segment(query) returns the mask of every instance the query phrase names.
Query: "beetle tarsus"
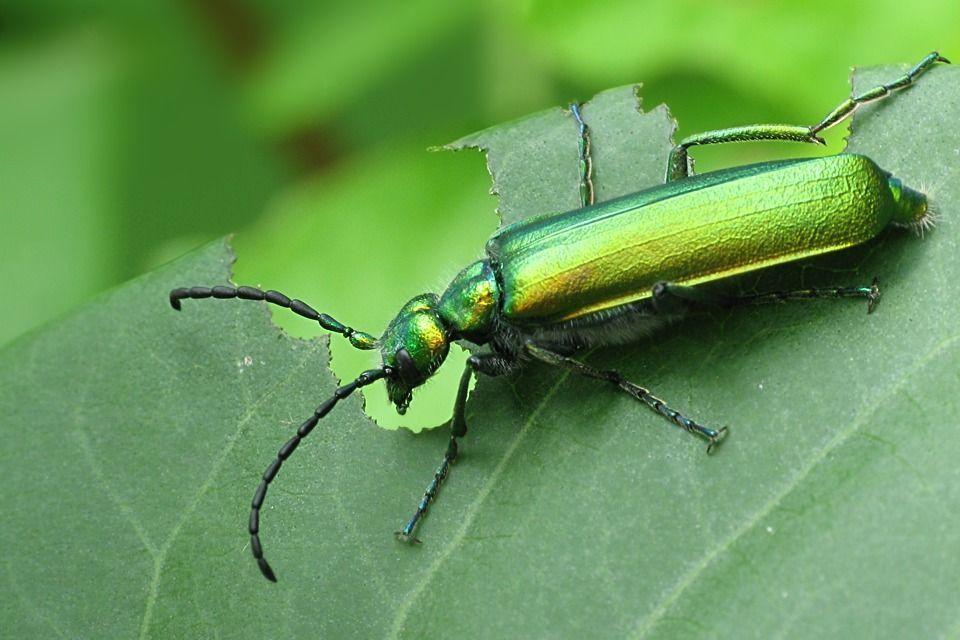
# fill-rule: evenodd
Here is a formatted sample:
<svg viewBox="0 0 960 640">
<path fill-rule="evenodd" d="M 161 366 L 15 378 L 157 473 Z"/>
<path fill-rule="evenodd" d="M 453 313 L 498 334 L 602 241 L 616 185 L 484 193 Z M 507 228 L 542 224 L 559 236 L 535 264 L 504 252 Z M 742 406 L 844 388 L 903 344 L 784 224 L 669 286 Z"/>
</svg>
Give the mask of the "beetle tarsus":
<svg viewBox="0 0 960 640">
<path fill-rule="evenodd" d="M 867 295 L 868 304 L 867 309 L 867 314 L 872 314 L 881 297 L 881 292 L 878 285 L 878 278 L 874 277 Z"/>
<path fill-rule="evenodd" d="M 422 541 L 411 533 L 406 533 L 402 531 L 395 531 L 394 534 L 396 539 L 400 542 L 409 544 L 413 545 L 417 545 L 422 544 Z"/>
<path fill-rule="evenodd" d="M 708 455 L 712 455 L 720 444 L 725 440 L 728 435 L 729 431 L 728 427 L 725 426 L 716 431 L 714 435 L 708 438 L 709 442 L 706 451 Z"/>
</svg>

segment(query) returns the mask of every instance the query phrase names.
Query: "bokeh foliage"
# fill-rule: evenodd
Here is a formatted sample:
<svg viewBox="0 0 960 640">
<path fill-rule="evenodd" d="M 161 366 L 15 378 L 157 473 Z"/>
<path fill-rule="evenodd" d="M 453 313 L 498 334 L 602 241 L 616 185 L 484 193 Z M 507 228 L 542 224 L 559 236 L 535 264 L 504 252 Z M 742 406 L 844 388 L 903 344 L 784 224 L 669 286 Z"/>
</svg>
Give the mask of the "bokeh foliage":
<svg viewBox="0 0 960 640">
<path fill-rule="evenodd" d="M 679 121 L 679 134 L 755 120 L 812 122 L 847 93 L 848 66 L 912 61 L 933 48 L 960 57 L 960 5 L 950 0 L 933 0 L 909 12 L 910 29 L 903 29 L 905 7 L 894 0 L 864 3 L 808 2 L 722 3 L 688 0 L 669 3 L 487 0 L 341 3 L 298 0 L 186 0 L 176 3 L 118 0 L 0 0 L 0 278 L 8 292 L 0 344 L 60 314 L 96 293 L 224 233 L 237 232 L 238 279 L 288 291 L 343 319 L 376 333 L 408 296 L 439 287 L 478 252 L 496 223 L 480 157 L 469 153 L 439 159 L 424 148 L 526 113 L 592 95 L 603 88 L 642 81 L 646 108 L 665 101 Z M 810 149 L 762 145 L 699 152 L 700 169 L 777 155 L 811 153 Z M 448 379 L 428 388 L 410 415 L 409 424 L 437 423 L 450 408 Z M 334 369 L 343 377 L 362 367 L 366 360 L 334 343 Z M 278 317 L 282 325 L 299 336 L 316 333 L 309 324 Z M 837 151 L 842 132 L 836 132 L 828 152 Z"/>
</svg>

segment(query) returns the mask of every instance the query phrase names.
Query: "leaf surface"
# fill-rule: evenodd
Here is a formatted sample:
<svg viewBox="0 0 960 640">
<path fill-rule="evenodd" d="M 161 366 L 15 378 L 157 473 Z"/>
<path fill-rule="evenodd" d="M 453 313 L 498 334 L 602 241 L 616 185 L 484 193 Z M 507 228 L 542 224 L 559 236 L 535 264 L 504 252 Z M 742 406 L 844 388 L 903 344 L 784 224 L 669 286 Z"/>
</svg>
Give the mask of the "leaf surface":
<svg viewBox="0 0 960 640">
<path fill-rule="evenodd" d="M 238 301 L 186 301 L 180 315 L 168 308 L 165 293 L 175 285 L 222 282 L 229 276 L 230 252 L 219 242 L 104 295 L 78 312 L 0 350 L 0 463 L 5 472 L 1 616 L 21 637 L 557 637 L 838 637 L 956 636 L 960 625 L 956 576 L 960 574 L 959 474 L 960 438 L 957 227 L 960 177 L 960 69 L 937 68 L 896 99 L 863 110 L 855 124 L 850 149 L 867 154 L 912 186 L 923 182 L 938 202 L 944 223 L 922 240 L 893 229 L 864 247 L 730 283 L 740 288 L 861 283 L 879 275 L 885 298 L 870 317 L 858 303 L 825 301 L 738 310 L 691 318 L 640 344 L 587 355 L 596 366 L 615 367 L 696 418 L 733 429 L 717 456 L 632 401 L 591 381 L 532 366 L 516 377 L 480 381 L 468 407 L 469 430 L 453 473 L 421 531 L 423 546 L 399 546 L 390 535 L 408 515 L 440 457 L 447 434 L 380 430 L 362 415 L 359 396 L 344 401 L 285 465 L 268 496 L 261 524 L 266 552 L 281 579 L 276 586 L 261 579 L 247 549 L 246 517 L 258 476 L 287 436 L 333 389 L 325 340 L 293 340 L 272 327 L 262 306 Z M 544 117 L 565 130 L 537 147 L 532 138 L 547 133 L 536 119 L 483 133 L 504 215 L 516 217 L 557 208 L 555 198 L 576 198 L 576 129 L 561 111 Z M 656 124 L 633 145 L 596 160 L 597 192 L 606 196 L 658 179 L 673 127 L 661 109 L 635 115 L 632 89 L 584 107 L 600 155 L 615 141 L 645 118 Z M 893 77 L 900 69 L 884 68 L 858 74 L 858 88 Z M 497 160 L 520 152 L 571 163 Z"/>
<path fill-rule="evenodd" d="M 532 215 L 569 211 L 580 206 L 579 185 L 578 127 L 569 110 L 556 108 L 538 113 L 466 136 L 445 146 L 450 150 L 476 148 L 486 152 L 488 166 L 493 182 L 492 191 L 499 199 L 498 211 L 504 225 Z M 582 107 L 582 115 L 589 128 L 592 150 L 594 182 L 597 201 L 607 200 L 661 182 L 667 155 L 672 147 L 670 138 L 676 126 L 663 105 L 648 113 L 640 111 L 639 85 L 627 85 L 603 91 Z"/>
</svg>

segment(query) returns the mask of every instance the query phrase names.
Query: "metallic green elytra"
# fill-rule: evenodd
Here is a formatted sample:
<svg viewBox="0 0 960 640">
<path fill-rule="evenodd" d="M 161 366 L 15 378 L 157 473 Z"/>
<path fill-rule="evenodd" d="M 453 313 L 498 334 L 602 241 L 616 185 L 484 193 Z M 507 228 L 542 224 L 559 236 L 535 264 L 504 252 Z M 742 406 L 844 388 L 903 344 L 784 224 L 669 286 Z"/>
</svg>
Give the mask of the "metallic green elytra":
<svg viewBox="0 0 960 640">
<path fill-rule="evenodd" d="M 659 282 L 690 286 L 781 263 L 855 245 L 867 241 L 892 222 L 907 226 L 921 223 L 927 215 L 925 196 L 906 187 L 863 155 L 843 154 L 831 157 L 763 163 L 687 178 L 586 208 L 553 216 L 542 216 L 512 224 L 494 235 L 485 248 L 492 262 L 498 265 L 503 289 L 502 316 L 523 326 L 574 319 L 652 297 L 653 286 Z"/>
<path fill-rule="evenodd" d="M 264 576 L 275 581 L 274 572 L 264 557 L 259 535 L 259 514 L 268 488 L 284 462 L 333 406 L 359 388 L 384 378 L 390 399 L 401 413 L 407 409 L 414 389 L 428 380 L 443 364 L 452 341 L 466 341 L 485 348 L 470 356 L 460 380 L 446 452 L 413 515 L 397 535 L 403 541 L 417 541 L 413 533 L 447 476 L 467 427 L 463 414 L 473 374 L 505 375 L 532 359 L 607 382 L 681 428 L 708 441 L 708 453 L 723 439 L 727 430 L 707 427 L 677 412 L 645 388 L 625 379 L 617 371 L 597 369 L 573 357 L 580 349 L 634 341 L 689 310 L 712 305 L 730 306 L 822 297 L 865 299 L 871 312 L 880 295 L 875 281 L 870 285 L 724 296 L 705 292 L 700 284 L 864 243 L 892 224 L 924 232 L 935 220 L 925 195 L 907 186 L 865 156 L 855 154 L 761 163 L 691 177 L 689 146 L 755 140 L 777 140 L 823 144 L 819 133 L 849 117 L 859 106 L 910 86 L 921 74 L 945 59 L 934 51 L 902 76 L 842 102 L 815 126 L 751 125 L 702 133 L 684 139 L 673 149 L 667 163 L 664 184 L 603 203 L 594 203 L 590 131 L 576 103 L 569 110 L 577 126 L 582 207 L 572 211 L 548 213 L 504 227 L 487 242 L 484 257 L 463 269 L 442 294 L 419 294 L 404 305 L 378 340 L 279 292 L 229 286 L 177 288 L 170 293 L 170 302 L 176 310 L 186 298 L 235 298 L 264 301 L 287 308 L 348 339 L 358 349 L 380 349 L 382 364 L 337 389 L 297 430 L 264 473 L 252 502 L 249 526 L 252 552 Z"/>
</svg>

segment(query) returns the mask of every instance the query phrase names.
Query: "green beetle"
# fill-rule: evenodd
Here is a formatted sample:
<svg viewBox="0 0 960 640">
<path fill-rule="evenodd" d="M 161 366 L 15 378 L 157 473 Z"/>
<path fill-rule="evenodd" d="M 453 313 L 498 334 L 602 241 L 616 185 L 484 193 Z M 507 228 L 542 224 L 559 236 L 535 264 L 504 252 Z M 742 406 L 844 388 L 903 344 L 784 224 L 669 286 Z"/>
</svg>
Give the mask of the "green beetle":
<svg viewBox="0 0 960 640">
<path fill-rule="evenodd" d="M 335 404 L 357 389 L 384 378 L 391 403 L 403 414 L 414 392 L 442 366 L 452 341 L 463 340 L 489 348 L 469 357 L 460 381 L 447 450 L 413 515 L 396 537 L 415 543 L 414 530 L 436 495 L 457 454 L 457 440 L 467 432 L 464 414 L 470 381 L 475 372 L 495 377 L 513 372 L 526 361 L 535 360 L 609 382 L 681 428 L 707 440 L 710 453 L 727 432 L 694 422 L 616 371 L 596 369 L 572 357 L 581 349 L 634 341 L 695 306 L 748 304 L 823 297 L 866 299 L 871 312 L 880 295 L 876 281 L 867 286 L 775 292 L 726 297 L 705 294 L 698 285 L 742 273 L 864 243 L 890 224 L 924 232 L 936 221 L 925 194 L 909 188 L 865 156 L 855 154 L 761 163 L 691 177 L 688 150 L 690 146 L 763 139 L 823 143 L 818 133 L 850 116 L 859 106 L 906 87 L 937 62 L 949 62 L 934 51 L 900 78 L 845 101 L 814 126 L 754 125 L 708 132 L 686 138 L 670 153 L 665 184 L 600 204 L 594 204 L 589 132 L 576 103 L 569 108 L 580 131 L 581 209 L 524 220 L 501 229 L 487 242 L 484 258 L 464 268 L 442 294 L 420 294 L 404 305 L 379 339 L 354 329 L 274 290 L 227 286 L 177 288 L 170 292 L 170 304 L 179 311 L 183 298 L 235 298 L 264 301 L 287 308 L 347 338 L 357 349 L 380 349 L 383 364 L 341 387 L 304 422 L 267 468 L 253 498 L 249 524 L 252 552 L 265 578 L 277 580 L 264 556 L 259 535 L 259 514 L 268 488 L 285 460 Z"/>
</svg>

